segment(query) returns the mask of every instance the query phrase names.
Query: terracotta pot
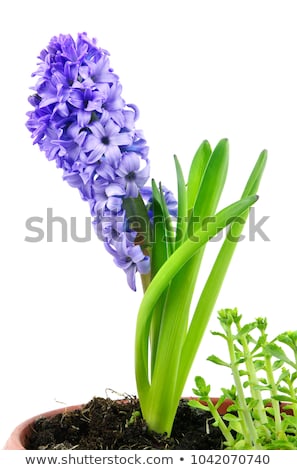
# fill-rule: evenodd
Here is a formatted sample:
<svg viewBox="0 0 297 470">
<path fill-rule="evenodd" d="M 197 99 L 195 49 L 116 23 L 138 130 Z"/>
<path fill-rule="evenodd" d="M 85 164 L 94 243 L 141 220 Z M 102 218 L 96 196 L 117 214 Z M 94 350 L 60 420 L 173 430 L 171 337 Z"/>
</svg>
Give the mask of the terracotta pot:
<svg viewBox="0 0 297 470">
<path fill-rule="evenodd" d="M 20 424 L 13 430 L 4 447 L 4 450 L 26 450 L 26 444 L 28 437 L 30 434 L 32 425 L 34 424 L 36 420 L 42 417 L 48 418 L 57 414 L 75 410 L 80 409 L 83 405 L 76 405 L 57 409 L 46 412 L 28 419 Z"/>
<path fill-rule="evenodd" d="M 46 412 L 39 415 L 33 417 L 25 421 L 16 427 L 12 432 L 4 447 L 4 450 L 26 450 L 26 443 L 31 431 L 31 428 L 35 421 L 41 417 L 50 417 L 60 413 L 65 413 L 65 412 L 79 409 L 84 405 L 76 405 L 72 406 L 61 408 Z M 232 400 L 225 400 L 219 408 L 219 412 L 221 415 L 225 414 L 228 407 L 232 404 Z M 218 398 L 213 398 L 214 405 L 217 402 Z M 291 411 L 287 411 L 288 414 L 291 414 Z M 282 409 L 284 405 L 281 405 L 281 409 Z M 191 397 L 186 399 L 193 399 Z"/>
<path fill-rule="evenodd" d="M 12 432 L 4 447 L 4 450 L 26 450 L 26 443 L 30 434 L 32 427 L 36 420 L 42 417 L 50 417 L 60 413 L 65 413 L 65 412 L 79 409 L 84 405 L 76 405 L 72 406 L 61 408 L 46 412 L 31 418 L 18 425 Z M 219 410 L 220 414 L 225 414 L 226 410 L 231 403 L 231 400 L 227 400 L 220 406 Z M 214 397 L 213 402 L 216 403 L 218 399 Z M 186 399 L 193 399 L 190 397 Z"/>
</svg>

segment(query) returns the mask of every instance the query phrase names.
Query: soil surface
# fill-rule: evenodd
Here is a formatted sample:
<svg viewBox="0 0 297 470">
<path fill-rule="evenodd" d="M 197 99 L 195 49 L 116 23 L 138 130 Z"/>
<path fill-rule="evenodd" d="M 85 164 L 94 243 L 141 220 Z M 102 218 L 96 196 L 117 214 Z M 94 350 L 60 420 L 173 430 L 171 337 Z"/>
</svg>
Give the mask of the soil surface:
<svg viewBox="0 0 297 470">
<path fill-rule="evenodd" d="M 94 398 L 79 410 L 71 411 L 48 418 L 41 418 L 36 421 L 32 429 L 32 433 L 26 447 L 28 449 L 42 450 L 46 449 L 51 450 L 87 450 L 128 450 L 148 450 L 153 449 L 157 450 L 170 449 L 174 450 L 223 449 L 223 440 L 220 431 L 212 426 L 209 414 L 201 410 L 189 407 L 186 400 L 181 400 L 176 416 L 171 436 L 161 435 L 148 431 L 145 421 L 142 419 L 138 400 L 132 398 L 122 401 L 100 398 Z"/>
</svg>

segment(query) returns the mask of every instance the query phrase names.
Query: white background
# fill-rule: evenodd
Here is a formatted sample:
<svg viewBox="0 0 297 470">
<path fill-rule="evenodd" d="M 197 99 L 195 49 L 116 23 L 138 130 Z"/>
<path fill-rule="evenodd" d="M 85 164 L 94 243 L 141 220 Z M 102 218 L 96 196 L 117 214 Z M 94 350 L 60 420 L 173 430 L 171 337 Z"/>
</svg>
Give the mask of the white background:
<svg viewBox="0 0 297 470">
<path fill-rule="evenodd" d="M 243 241 L 238 248 L 215 309 L 237 306 L 248 322 L 258 316 L 268 316 L 271 336 L 285 329 L 296 329 L 296 188 L 297 38 L 295 1 L 227 1 L 220 0 L 146 1 L 33 1 L 20 2 L 10 0 L 1 14 L 1 185 L 1 272 L 0 365 L 1 371 L 0 448 L 16 424 L 31 416 L 59 406 L 86 402 L 95 395 L 105 395 L 105 389 L 109 387 L 121 393 L 136 394 L 133 365 L 134 329 L 141 292 L 140 283 L 136 294 L 129 290 L 122 272 L 115 267 L 110 256 L 95 237 L 89 243 L 61 242 L 59 223 L 54 227 L 54 242 L 29 243 L 23 240 L 28 233 L 25 220 L 33 216 L 43 217 L 46 231 L 46 209 L 52 207 L 54 215 L 63 217 L 69 222 L 75 215 L 78 220 L 78 235 L 84 235 L 84 219 L 89 216 L 88 206 L 80 200 L 79 194 L 62 181 L 61 174 L 32 143 L 25 125 L 29 88 L 33 83 L 30 75 L 36 68 L 36 57 L 53 35 L 86 31 L 90 37 L 98 37 L 99 45 L 110 51 L 112 66 L 120 76 L 125 100 L 137 104 L 142 114 L 137 127 L 143 128 L 150 147 L 151 176 L 175 190 L 173 154 L 178 154 L 186 174 L 195 150 L 203 139 L 209 139 L 213 147 L 223 136 L 230 139 L 230 169 L 222 203 L 231 203 L 239 197 L 246 180 L 261 150 L 267 147 L 269 158 L 256 209 L 256 220 L 266 215 L 271 217 L 262 227 L 271 241 L 266 243 L 258 236 L 254 242 Z M 222 354 L 222 344 L 207 332 L 184 393 L 191 394 L 194 376 L 200 374 L 213 384 L 213 395 L 231 382 L 225 372 L 206 362 L 208 354 Z M 212 244 L 205 266 L 206 273 L 218 244 Z M 215 311 L 208 329 L 218 328 Z"/>
</svg>

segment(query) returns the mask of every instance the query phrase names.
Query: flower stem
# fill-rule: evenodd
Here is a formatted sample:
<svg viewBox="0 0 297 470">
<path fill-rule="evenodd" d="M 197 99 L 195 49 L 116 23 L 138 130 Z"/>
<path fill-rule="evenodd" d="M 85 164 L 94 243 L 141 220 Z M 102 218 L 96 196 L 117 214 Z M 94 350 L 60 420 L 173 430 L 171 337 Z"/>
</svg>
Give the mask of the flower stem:
<svg viewBox="0 0 297 470">
<path fill-rule="evenodd" d="M 258 325 L 263 326 L 260 328 L 262 340 L 262 349 L 264 353 L 264 360 L 267 382 L 271 387 L 271 393 L 270 391 L 271 399 L 271 403 L 274 413 L 275 432 L 277 438 L 283 440 L 287 440 L 285 433 L 282 431 L 280 410 L 279 401 L 272 397 L 277 396 L 278 392 L 277 385 L 276 385 L 272 366 L 271 359 L 271 355 L 266 353 L 265 352 L 265 347 L 267 344 L 267 336 L 265 332 L 266 326 L 266 322 Z"/>
<path fill-rule="evenodd" d="M 218 426 L 225 438 L 227 442 L 226 443 L 227 446 L 231 447 L 233 446 L 235 441 L 233 437 L 231 432 L 230 432 L 222 418 L 217 409 L 210 398 L 207 398 L 207 406 L 213 417 L 216 421 L 218 425 Z"/>
<path fill-rule="evenodd" d="M 231 363 L 231 368 L 237 392 L 238 401 L 239 405 L 238 414 L 240 418 L 243 434 L 247 445 L 252 448 L 260 449 L 261 447 L 257 445 L 258 436 L 251 416 L 246 402 L 238 368 L 236 362 L 236 355 L 233 341 L 233 337 L 231 329 L 231 325 L 227 325 L 225 330 L 227 334 L 227 341 Z"/>
<path fill-rule="evenodd" d="M 264 405 L 261 393 L 257 387 L 259 384 L 251 352 L 249 348 L 248 341 L 246 335 L 242 335 L 240 338 L 243 349 L 244 356 L 249 380 L 249 384 L 251 396 L 257 401 L 256 408 L 258 415 L 261 424 L 267 424 L 268 419 L 264 409 Z M 234 319 L 238 333 L 241 331 L 240 320 L 240 316 Z"/>
<path fill-rule="evenodd" d="M 145 293 L 151 281 L 151 274 L 149 273 L 145 274 L 142 274 L 141 277 L 143 292 Z"/>
</svg>

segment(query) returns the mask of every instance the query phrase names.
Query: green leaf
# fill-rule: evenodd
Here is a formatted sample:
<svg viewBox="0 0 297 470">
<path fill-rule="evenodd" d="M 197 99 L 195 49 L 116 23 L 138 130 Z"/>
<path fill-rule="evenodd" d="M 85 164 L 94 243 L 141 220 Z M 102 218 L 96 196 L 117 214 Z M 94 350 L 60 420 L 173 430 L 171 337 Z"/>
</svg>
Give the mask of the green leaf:
<svg viewBox="0 0 297 470">
<path fill-rule="evenodd" d="M 237 395 L 235 386 L 232 385 L 231 389 L 229 389 L 222 387 L 221 389 L 225 397 L 233 401 L 237 399 L 236 398 Z M 233 404 L 235 405 L 231 405 L 232 409 L 229 406 L 228 410 L 231 411 L 237 410 L 237 405 Z"/>
<path fill-rule="evenodd" d="M 160 201 L 164 220 L 165 232 L 165 239 L 167 244 L 168 250 L 169 255 L 171 255 L 174 250 L 175 240 L 175 235 L 170 214 L 169 213 L 167 205 L 165 200 L 164 193 L 161 183 L 159 185 L 159 189 Z"/>
<path fill-rule="evenodd" d="M 222 230 L 230 218 L 235 217 L 240 214 L 257 201 L 257 196 L 250 196 L 230 205 L 215 215 L 216 222 L 209 227 L 209 230 L 198 230 L 195 234 L 195 241 L 189 240 L 185 241 L 182 246 L 171 255 L 156 274 L 144 296 L 140 308 L 140 319 L 144 314 L 145 317 L 150 316 L 152 309 L 156 303 L 158 298 L 167 287 L 171 281 L 187 262 L 191 257 L 195 255 L 199 250 L 218 230 Z"/>
<path fill-rule="evenodd" d="M 203 377 L 199 376 L 196 376 L 195 379 L 195 383 L 200 395 L 208 396 L 208 395 L 210 391 L 210 385 L 207 385 Z"/>
<path fill-rule="evenodd" d="M 153 212 L 152 247 L 151 266 L 152 278 L 154 277 L 161 267 L 169 257 L 169 250 L 167 242 L 167 233 L 165 220 L 165 216 L 163 210 L 161 196 L 158 188 L 154 180 L 152 180 L 152 195 L 153 199 L 152 204 Z"/>
<path fill-rule="evenodd" d="M 296 445 L 293 444 L 286 440 L 277 440 L 265 445 L 265 449 L 270 450 L 296 450 Z"/>
<path fill-rule="evenodd" d="M 289 378 L 290 380 L 290 371 L 288 369 L 284 368 L 283 367 L 282 372 L 279 377 L 278 382 L 279 384 L 282 381 L 286 381 L 286 383 Z"/>
<path fill-rule="evenodd" d="M 175 245 L 176 250 L 183 242 L 187 229 L 187 219 L 188 213 L 187 198 L 187 194 L 186 187 L 182 170 L 181 166 L 177 157 L 174 156 L 176 171 L 178 188 L 178 209 L 176 230 Z"/>
<path fill-rule="evenodd" d="M 187 240 L 173 253 L 158 271 L 146 290 L 141 303 L 138 314 L 136 328 L 135 349 L 137 353 L 135 355 L 135 365 L 137 385 L 139 397 L 142 405 L 142 411 L 147 412 L 146 408 L 151 402 L 148 395 L 150 387 L 148 376 L 148 343 L 152 317 L 154 310 L 159 298 L 168 287 L 171 281 L 189 260 L 198 252 L 200 248 L 206 244 L 210 237 L 214 236 L 218 229 L 223 228 L 231 217 L 239 215 L 257 200 L 257 196 L 252 196 L 232 204 L 221 211 L 216 216 L 216 222 L 210 226 L 208 231 L 199 230 L 195 233 L 196 241 Z M 178 380 L 179 387 L 176 391 L 176 396 L 181 394 L 179 388 L 184 386 L 183 380 Z M 166 363 L 164 363 L 162 373 L 165 374 Z M 200 332 L 198 327 L 196 333 Z"/>
<path fill-rule="evenodd" d="M 272 386 L 270 385 L 254 385 L 253 388 L 255 390 L 264 391 L 269 390 L 269 392 L 272 388 Z"/>
<path fill-rule="evenodd" d="M 189 173 L 188 180 L 187 188 L 188 210 L 192 210 L 194 206 L 200 187 L 202 179 L 210 157 L 212 152 L 209 142 L 204 140 L 198 149 L 192 161 Z"/>
<path fill-rule="evenodd" d="M 296 433 L 297 431 L 297 417 L 295 416 L 291 416 L 287 414 L 286 413 L 283 417 L 283 422 L 287 425 L 293 428 L 295 428 Z"/>
<path fill-rule="evenodd" d="M 179 383 L 184 383 L 188 374 L 201 340 L 221 287 L 226 273 L 237 245 L 234 241 L 234 238 L 239 237 L 243 229 L 244 224 L 240 226 L 231 224 L 229 232 L 233 229 L 232 233 L 234 236 L 232 242 L 227 236 L 214 264 L 203 290 L 195 310 L 187 337 L 183 350 L 183 355 L 181 359 Z M 252 194 L 256 193 L 264 170 L 267 158 L 267 152 L 263 151 L 260 155 L 243 192 L 242 197 L 244 199 Z M 248 216 L 248 207 L 247 210 L 242 212 L 239 216 L 245 221 Z"/>
<path fill-rule="evenodd" d="M 282 393 L 290 395 L 290 388 L 285 386 L 278 386 L 278 391 L 282 392 Z"/>
<path fill-rule="evenodd" d="M 251 194 L 256 194 L 266 165 L 267 159 L 267 150 L 263 150 L 260 154 L 260 155 L 252 172 L 250 176 L 243 192 L 242 197 L 245 197 Z"/>
<path fill-rule="evenodd" d="M 285 361 L 274 361 L 272 365 L 272 369 L 275 370 L 279 369 L 283 366 L 284 362 Z"/>
<path fill-rule="evenodd" d="M 238 413 L 238 408 L 237 404 L 233 404 L 228 407 L 228 412 Z"/>
<path fill-rule="evenodd" d="M 291 377 L 292 382 L 294 382 L 297 378 L 297 372 L 294 372 Z"/>
<path fill-rule="evenodd" d="M 225 415 L 224 413 L 224 420 L 229 421 L 227 422 L 232 422 L 239 421 L 239 418 L 235 415 L 230 413 L 226 413 Z"/>
<path fill-rule="evenodd" d="M 245 439 L 241 439 L 237 441 L 228 449 L 237 450 L 249 450 L 251 449 L 250 445 L 246 443 Z M 242 435 L 242 432 L 241 433 Z M 237 437 L 238 439 L 238 436 Z"/>
<path fill-rule="evenodd" d="M 218 357 L 214 355 L 212 355 L 208 357 L 207 360 L 212 362 L 218 365 L 224 366 L 230 368 L 230 364 L 229 364 L 226 362 L 222 360 Z"/>
<path fill-rule="evenodd" d="M 219 398 L 215 406 L 216 409 L 218 410 L 225 400 L 226 399 L 225 395 L 223 395 L 220 397 Z"/>
<path fill-rule="evenodd" d="M 294 363 L 290 360 L 281 347 L 273 343 L 268 343 L 264 348 L 264 354 L 276 357 L 278 359 L 294 367 Z"/>
<path fill-rule="evenodd" d="M 189 400 L 189 403 L 188 401 L 189 406 L 193 407 L 194 408 L 200 409 L 205 411 L 209 411 L 209 409 L 207 405 L 201 403 L 200 401 L 196 400 Z"/>
<path fill-rule="evenodd" d="M 252 322 L 252 323 L 247 324 L 240 328 L 240 329 L 237 334 L 236 336 L 235 334 L 235 339 L 239 339 L 243 337 L 241 336 L 245 336 L 249 333 L 256 328 L 257 325 L 256 322 Z"/>
<path fill-rule="evenodd" d="M 199 395 L 207 396 L 210 391 L 210 385 L 206 385 L 206 383 L 202 376 L 196 376 L 195 379 L 195 384 L 197 388 L 197 389 L 194 391 L 199 393 Z"/>
<path fill-rule="evenodd" d="M 265 413 L 271 416 L 275 416 L 275 411 L 273 407 L 271 406 L 265 406 L 264 409 Z"/>
<path fill-rule="evenodd" d="M 152 180 L 152 203 L 153 219 L 151 251 L 151 279 L 153 279 L 156 274 L 169 257 L 169 248 L 167 242 L 167 232 L 162 204 L 162 199 L 158 188 L 154 180 Z M 159 339 L 160 323 L 161 325 L 163 311 L 166 300 L 167 291 L 166 289 L 159 299 L 155 307 L 152 317 L 150 332 L 151 364 L 151 374 L 153 374 L 156 352 Z"/>
<path fill-rule="evenodd" d="M 278 340 L 279 341 L 289 346 L 293 351 L 297 351 L 297 331 L 292 331 L 294 332 L 288 332 L 280 334 L 277 338 Z"/>
<path fill-rule="evenodd" d="M 148 216 L 147 209 L 141 196 L 139 194 L 137 198 L 123 198 L 123 208 L 126 213 L 126 218 L 130 229 L 138 234 L 136 239 L 138 244 L 145 248 L 150 246 L 151 242 L 150 221 Z"/>
<path fill-rule="evenodd" d="M 245 358 L 240 356 L 241 355 L 238 355 L 238 359 L 235 361 L 235 365 L 237 365 L 245 363 Z"/>
<path fill-rule="evenodd" d="M 262 350 L 263 346 L 266 342 L 266 341 L 265 337 L 261 336 L 260 336 L 254 344 L 255 344 L 251 351 L 251 355 L 254 357 L 263 357 L 263 353 Z M 258 352 L 259 350 L 261 351 L 256 354 L 257 350 Z"/>
<path fill-rule="evenodd" d="M 265 378 L 261 378 L 260 376 L 259 381 L 259 382 L 265 385 L 269 384 L 268 383 L 267 379 Z"/>
<path fill-rule="evenodd" d="M 186 278 L 189 285 L 189 272 L 193 279 L 194 268 L 188 269 L 188 263 L 197 257 L 199 265 L 205 244 L 220 230 L 230 223 L 231 219 L 240 216 L 246 219 L 249 207 L 254 202 L 251 201 L 239 210 L 239 201 L 217 214 L 213 224 L 207 224 L 204 220 L 194 227 L 194 219 L 192 225 L 195 241 L 190 237 L 176 249 L 163 265 L 159 269 L 144 295 L 139 311 L 136 328 L 136 374 L 137 386 L 143 414 L 150 428 L 160 432 L 170 433 L 174 415 L 191 364 L 201 340 L 211 312 L 236 245 L 233 240 L 226 240 L 215 263 L 201 296 L 185 341 L 187 321 L 187 308 L 182 309 L 183 289 Z M 204 159 L 204 169 L 200 173 L 200 185 L 195 189 L 194 214 L 203 218 L 212 217 L 224 183 L 228 159 L 228 146 L 227 141 L 221 141 L 209 157 Z M 156 305 L 169 287 L 173 291 L 173 281 L 178 293 L 178 314 L 173 315 L 176 308 L 171 300 L 170 310 L 166 305 L 166 315 L 161 324 L 162 333 L 158 347 L 158 357 L 151 382 L 148 375 L 149 340 L 151 325 Z M 252 187 L 255 194 L 256 188 L 260 181 L 260 174 L 263 169 L 258 161 L 247 186 L 248 190 L 245 196 L 251 196 L 255 203 L 256 197 L 249 192 Z M 236 233 L 241 233 L 242 227 L 235 223 Z M 194 188 L 195 184 L 190 183 L 188 187 L 188 198 L 191 193 L 190 187 Z M 242 197 L 241 204 L 246 203 L 245 197 Z M 231 207 L 237 211 L 231 215 Z M 222 226 L 218 223 L 221 216 Z M 197 308 L 199 314 L 196 319 Z M 230 229 L 235 224 L 231 223 Z"/>
<path fill-rule="evenodd" d="M 229 145 L 227 139 L 222 139 L 217 145 L 210 157 L 201 182 L 194 205 L 193 212 L 188 225 L 189 237 L 194 230 L 194 224 L 196 224 L 196 229 L 203 226 L 213 223 L 213 216 L 216 210 L 225 182 L 227 173 L 229 156 Z M 198 222 L 195 218 L 199 218 Z"/>
<path fill-rule="evenodd" d="M 254 362 L 254 366 L 256 371 L 263 370 L 265 366 L 265 362 L 262 360 L 255 360 Z"/>
<path fill-rule="evenodd" d="M 226 340 L 227 340 L 227 336 L 224 334 L 220 332 L 211 331 L 211 334 L 215 336 L 219 336 Z"/>
<path fill-rule="evenodd" d="M 272 398 L 280 402 L 284 402 L 282 401 L 293 403 L 297 403 L 297 399 L 295 399 L 292 397 L 288 395 L 276 394 L 278 395 L 273 395 Z"/>
</svg>

